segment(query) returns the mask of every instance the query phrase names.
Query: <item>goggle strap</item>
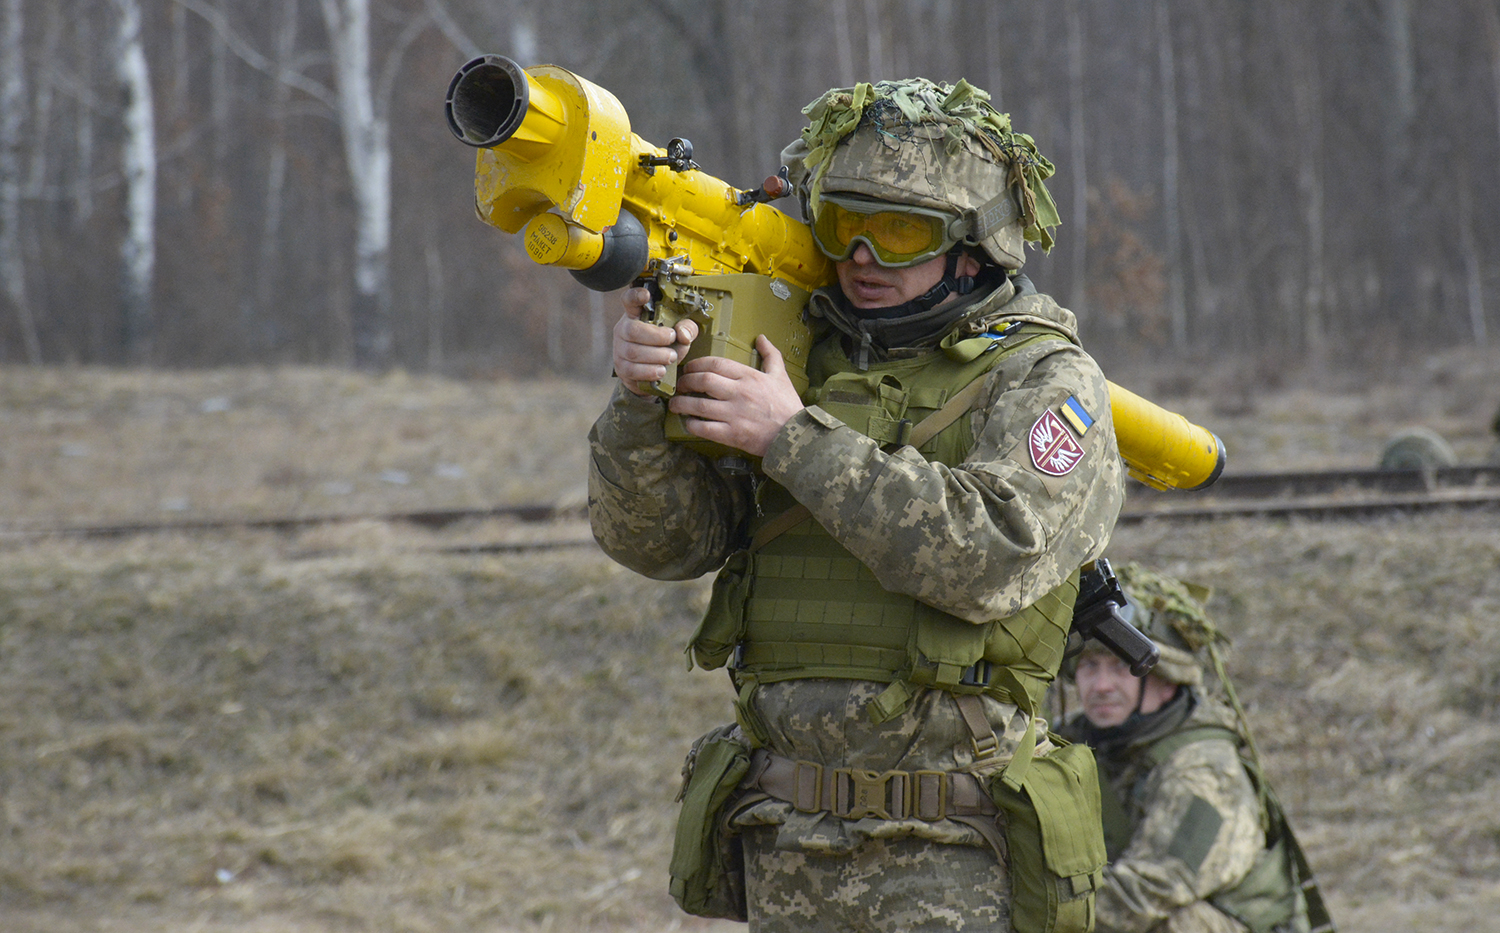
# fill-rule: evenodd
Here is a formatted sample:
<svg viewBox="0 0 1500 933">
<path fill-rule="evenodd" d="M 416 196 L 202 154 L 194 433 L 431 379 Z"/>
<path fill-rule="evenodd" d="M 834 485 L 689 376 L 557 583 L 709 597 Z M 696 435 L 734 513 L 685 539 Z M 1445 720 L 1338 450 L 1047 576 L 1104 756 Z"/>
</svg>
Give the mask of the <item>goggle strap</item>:
<svg viewBox="0 0 1500 933">
<path fill-rule="evenodd" d="M 977 243 L 999 232 L 1019 217 L 1019 209 L 1010 189 L 1007 188 L 973 212 L 971 223 L 972 236 Z"/>
</svg>

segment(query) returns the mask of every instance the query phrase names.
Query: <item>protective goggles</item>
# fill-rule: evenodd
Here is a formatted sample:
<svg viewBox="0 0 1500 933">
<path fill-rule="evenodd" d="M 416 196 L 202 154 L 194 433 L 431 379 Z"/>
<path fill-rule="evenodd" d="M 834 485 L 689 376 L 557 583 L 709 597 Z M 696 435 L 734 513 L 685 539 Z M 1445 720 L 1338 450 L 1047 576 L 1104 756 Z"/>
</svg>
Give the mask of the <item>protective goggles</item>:
<svg viewBox="0 0 1500 933">
<path fill-rule="evenodd" d="M 844 261 L 852 256 L 858 243 L 864 242 L 881 266 L 896 268 L 918 265 L 945 253 L 967 234 L 968 224 L 964 219 L 950 212 L 839 195 L 823 195 L 819 200 L 819 209 L 813 225 L 814 236 L 820 249 L 833 261 Z"/>
</svg>

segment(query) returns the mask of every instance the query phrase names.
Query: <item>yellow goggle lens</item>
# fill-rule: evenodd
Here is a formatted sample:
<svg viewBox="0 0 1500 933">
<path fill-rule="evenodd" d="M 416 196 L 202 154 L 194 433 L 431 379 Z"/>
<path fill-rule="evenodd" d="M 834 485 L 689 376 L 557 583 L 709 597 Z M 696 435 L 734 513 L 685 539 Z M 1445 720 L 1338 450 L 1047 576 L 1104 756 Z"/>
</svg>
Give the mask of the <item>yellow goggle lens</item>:
<svg viewBox="0 0 1500 933">
<path fill-rule="evenodd" d="M 947 236 L 947 224 L 943 218 L 935 214 L 902 210 L 887 210 L 865 213 L 849 209 L 833 201 L 824 201 L 814 226 L 814 235 L 824 253 L 836 260 L 847 259 L 853 254 L 856 240 L 864 240 L 881 264 L 890 266 L 913 265 L 945 252 L 952 243 Z"/>
</svg>

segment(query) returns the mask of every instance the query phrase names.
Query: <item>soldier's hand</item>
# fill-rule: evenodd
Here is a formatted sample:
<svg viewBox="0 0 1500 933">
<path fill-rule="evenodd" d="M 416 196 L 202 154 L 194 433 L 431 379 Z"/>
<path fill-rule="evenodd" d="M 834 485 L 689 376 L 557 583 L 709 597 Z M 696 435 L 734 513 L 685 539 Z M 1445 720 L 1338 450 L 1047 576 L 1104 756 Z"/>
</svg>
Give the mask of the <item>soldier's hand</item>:
<svg viewBox="0 0 1500 933">
<path fill-rule="evenodd" d="M 675 328 L 656 325 L 641 319 L 642 311 L 650 296 L 646 288 L 631 288 L 623 293 L 624 314 L 615 326 L 613 333 L 613 369 L 625 389 L 639 396 L 648 395 L 646 385 L 666 377 L 667 366 L 675 366 L 686 354 L 690 345 L 698 334 L 698 325 L 690 320 L 679 321 Z"/>
<path fill-rule="evenodd" d="M 738 449 L 758 457 L 764 455 L 771 442 L 788 420 L 804 407 L 796 389 L 787 375 L 782 355 L 763 334 L 755 342 L 762 359 L 761 370 L 721 357 L 703 357 L 686 363 L 677 383 L 678 392 L 669 402 L 669 409 L 682 416 L 685 428 L 694 435 Z"/>
</svg>

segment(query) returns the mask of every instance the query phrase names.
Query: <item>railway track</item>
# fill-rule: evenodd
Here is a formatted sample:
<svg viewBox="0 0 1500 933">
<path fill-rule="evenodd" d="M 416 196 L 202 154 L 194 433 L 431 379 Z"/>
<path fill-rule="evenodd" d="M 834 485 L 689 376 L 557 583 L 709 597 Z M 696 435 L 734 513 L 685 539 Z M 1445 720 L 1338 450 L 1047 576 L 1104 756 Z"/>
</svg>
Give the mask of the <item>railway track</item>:
<svg viewBox="0 0 1500 933">
<path fill-rule="evenodd" d="M 1132 484 L 1121 522 L 1206 520 L 1239 517 L 1359 518 L 1382 514 L 1450 509 L 1478 509 L 1500 507 L 1500 465 L 1471 465 L 1419 470 L 1388 470 L 1374 469 L 1271 472 L 1224 475 L 1209 489 L 1190 493 L 1158 491 Z"/>
<path fill-rule="evenodd" d="M 1399 471 L 1370 469 L 1226 474 L 1208 489 L 1195 492 L 1157 491 L 1132 483 L 1120 522 L 1195 521 L 1248 517 L 1276 518 L 1296 516 L 1315 519 L 1353 519 L 1393 513 L 1410 513 L 1443 509 L 1500 509 L 1500 464 Z M 436 530 L 462 522 L 497 519 L 536 524 L 585 518 L 583 506 L 560 507 L 548 504 L 524 504 L 488 508 L 253 518 L 209 518 L 163 522 L 134 522 L 26 527 L 0 525 L 0 541 L 22 541 L 49 537 L 102 538 L 171 533 L 184 534 L 248 529 L 289 533 L 321 525 L 366 521 L 408 524 Z M 574 538 L 554 538 L 445 546 L 431 549 L 451 553 L 493 553 L 593 546 L 592 538 L 581 534 Z"/>
</svg>

